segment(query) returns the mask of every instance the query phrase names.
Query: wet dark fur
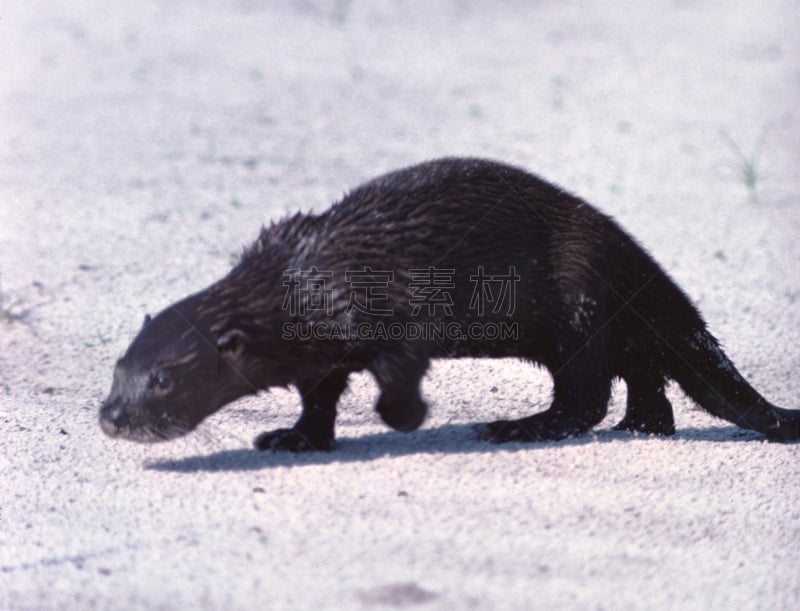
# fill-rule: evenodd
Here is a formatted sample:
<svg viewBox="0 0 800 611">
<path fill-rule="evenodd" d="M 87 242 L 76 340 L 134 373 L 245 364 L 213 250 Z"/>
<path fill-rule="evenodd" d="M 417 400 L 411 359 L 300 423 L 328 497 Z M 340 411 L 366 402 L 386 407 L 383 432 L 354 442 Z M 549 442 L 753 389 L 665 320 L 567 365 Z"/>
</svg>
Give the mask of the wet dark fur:
<svg viewBox="0 0 800 611">
<path fill-rule="evenodd" d="M 691 302 L 649 255 L 612 220 L 578 198 L 522 170 L 489 161 L 446 158 L 397 171 L 367 182 L 321 215 L 299 214 L 266 228 L 226 278 L 164 310 L 145 325 L 116 366 L 111 393 L 100 411 L 100 424 L 108 435 L 143 441 L 172 438 L 190 431 L 203 419 L 234 399 L 273 386 L 296 385 L 304 407 L 295 427 L 263 433 L 254 440 L 258 449 L 332 449 L 337 402 L 352 371 L 370 370 L 381 389 L 376 410 L 387 424 L 403 432 L 420 427 L 428 411 L 418 388 L 431 358 L 456 356 L 519 357 L 546 367 L 553 376 L 554 390 L 551 408 L 520 420 L 492 422 L 478 428 L 491 441 L 559 439 L 586 432 L 605 417 L 613 378 L 622 378 L 628 386 L 627 413 L 618 428 L 657 434 L 674 433 L 673 411 L 663 391 L 667 379 L 675 379 L 692 398 L 713 415 L 781 441 L 800 438 L 800 413 L 771 405 L 746 382 L 720 348 Z M 375 316 L 348 310 L 345 270 L 393 270 L 394 276 L 377 308 L 393 307 L 394 314 L 382 322 L 432 322 L 444 320 L 517 323 L 518 339 L 505 341 L 322 340 L 282 340 L 284 323 L 375 323 Z M 284 271 L 314 269 L 334 272 L 326 281 L 332 292 L 331 310 L 295 316 L 285 307 Z M 412 312 L 408 269 L 454 269 L 452 318 L 443 310 Z M 512 265 L 521 279 L 516 285 L 515 311 L 478 315 L 469 307 L 478 265 L 488 274 L 507 274 Z"/>
</svg>

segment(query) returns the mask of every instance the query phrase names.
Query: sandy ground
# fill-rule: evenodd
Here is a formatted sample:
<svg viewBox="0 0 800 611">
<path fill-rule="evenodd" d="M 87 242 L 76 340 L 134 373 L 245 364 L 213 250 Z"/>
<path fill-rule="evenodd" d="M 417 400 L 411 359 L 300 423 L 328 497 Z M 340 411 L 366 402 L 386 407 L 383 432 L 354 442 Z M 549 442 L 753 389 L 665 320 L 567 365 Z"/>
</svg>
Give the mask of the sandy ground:
<svg viewBox="0 0 800 611">
<path fill-rule="evenodd" d="M 145 446 L 106 439 L 97 427 L 96 412 L 109 387 L 112 367 L 148 313 L 220 277 L 261 224 L 296 209 L 323 209 L 349 187 L 384 170 L 444 154 L 476 154 L 520 164 L 577 192 L 623 222 L 693 297 L 743 373 L 776 404 L 798 408 L 800 357 L 800 103 L 800 15 L 794 2 L 495 2 L 287 2 L 5 2 L 0 9 L 0 432 L 0 607 L 6 609 L 168 609 L 359 608 L 796 609 L 800 604 L 800 463 L 797 445 L 776 445 L 708 416 L 671 388 L 679 432 L 671 439 L 652 439 L 610 431 L 622 413 L 626 389 L 617 386 L 610 415 L 591 436 L 559 443 L 495 446 L 475 440 L 468 423 L 533 412 L 546 406 L 551 383 L 545 373 L 512 361 L 437 362 L 423 383 L 432 414 L 422 430 L 405 435 L 387 430 L 371 409 L 376 386 L 360 376 L 340 404 L 339 447 L 334 453 L 293 456 L 257 453 L 248 447 L 256 432 L 293 423 L 300 405 L 294 392 L 283 391 L 239 401 L 212 417 L 195 435 L 168 444 Z M 746 183 L 747 160 L 757 161 L 754 189 Z"/>
</svg>

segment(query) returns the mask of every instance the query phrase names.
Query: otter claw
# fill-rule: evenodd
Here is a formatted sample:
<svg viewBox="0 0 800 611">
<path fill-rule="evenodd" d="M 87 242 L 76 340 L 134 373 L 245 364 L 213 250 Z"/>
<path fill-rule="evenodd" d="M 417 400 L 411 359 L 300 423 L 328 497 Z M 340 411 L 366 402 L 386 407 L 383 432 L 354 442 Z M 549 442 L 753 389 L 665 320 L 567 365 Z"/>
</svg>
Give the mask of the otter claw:
<svg viewBox="0 0 800 611">
<path fill-rule="evenodd" d="M 254 441 L 254 447 L 259 450 L 264 451 L 268 450 L 277 451 L 303 452 L 314 451 L 331 451 L 333 448 L 333 440 L 312 439 L 295 429 L 280 429 L 273 431 L 263 432 L 256 437 Z"/>
</svg>

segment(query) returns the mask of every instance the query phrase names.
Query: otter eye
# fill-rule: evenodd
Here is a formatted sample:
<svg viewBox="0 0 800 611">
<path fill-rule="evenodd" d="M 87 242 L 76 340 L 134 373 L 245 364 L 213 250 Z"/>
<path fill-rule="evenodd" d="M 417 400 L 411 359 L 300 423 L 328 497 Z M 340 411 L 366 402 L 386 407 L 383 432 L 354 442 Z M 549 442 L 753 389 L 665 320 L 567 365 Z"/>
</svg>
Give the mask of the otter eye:
<svg viewBox="0 0 800 611">
<path fill-rule="evenodd" d="M 172 386 L 172 380 L 163 372 L 160 371 L 153 374 L 151 378 L 151 386 L 156 392 L 160 393 L 164 393 L 170 390 Z"/>
</svg>

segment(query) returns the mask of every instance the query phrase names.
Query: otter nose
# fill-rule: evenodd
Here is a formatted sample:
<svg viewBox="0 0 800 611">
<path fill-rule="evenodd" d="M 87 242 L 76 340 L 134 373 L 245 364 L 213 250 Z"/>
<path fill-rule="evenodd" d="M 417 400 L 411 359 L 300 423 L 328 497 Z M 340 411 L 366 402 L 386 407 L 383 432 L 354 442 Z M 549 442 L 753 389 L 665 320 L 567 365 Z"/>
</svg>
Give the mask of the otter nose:
<svg viewBox="0 0 800 611">
<path fill-rule="evenodd" d="M 121 400 L 117 399 L 112 401 L 107 401 L 101 408 L 99 414 L 99 423 L 101 428 L 105 434 L 111 437 L 115 437 L 119 435 L 120 431 L 130 425 L 130 420 L 125 410 Z"/>
</svg>

